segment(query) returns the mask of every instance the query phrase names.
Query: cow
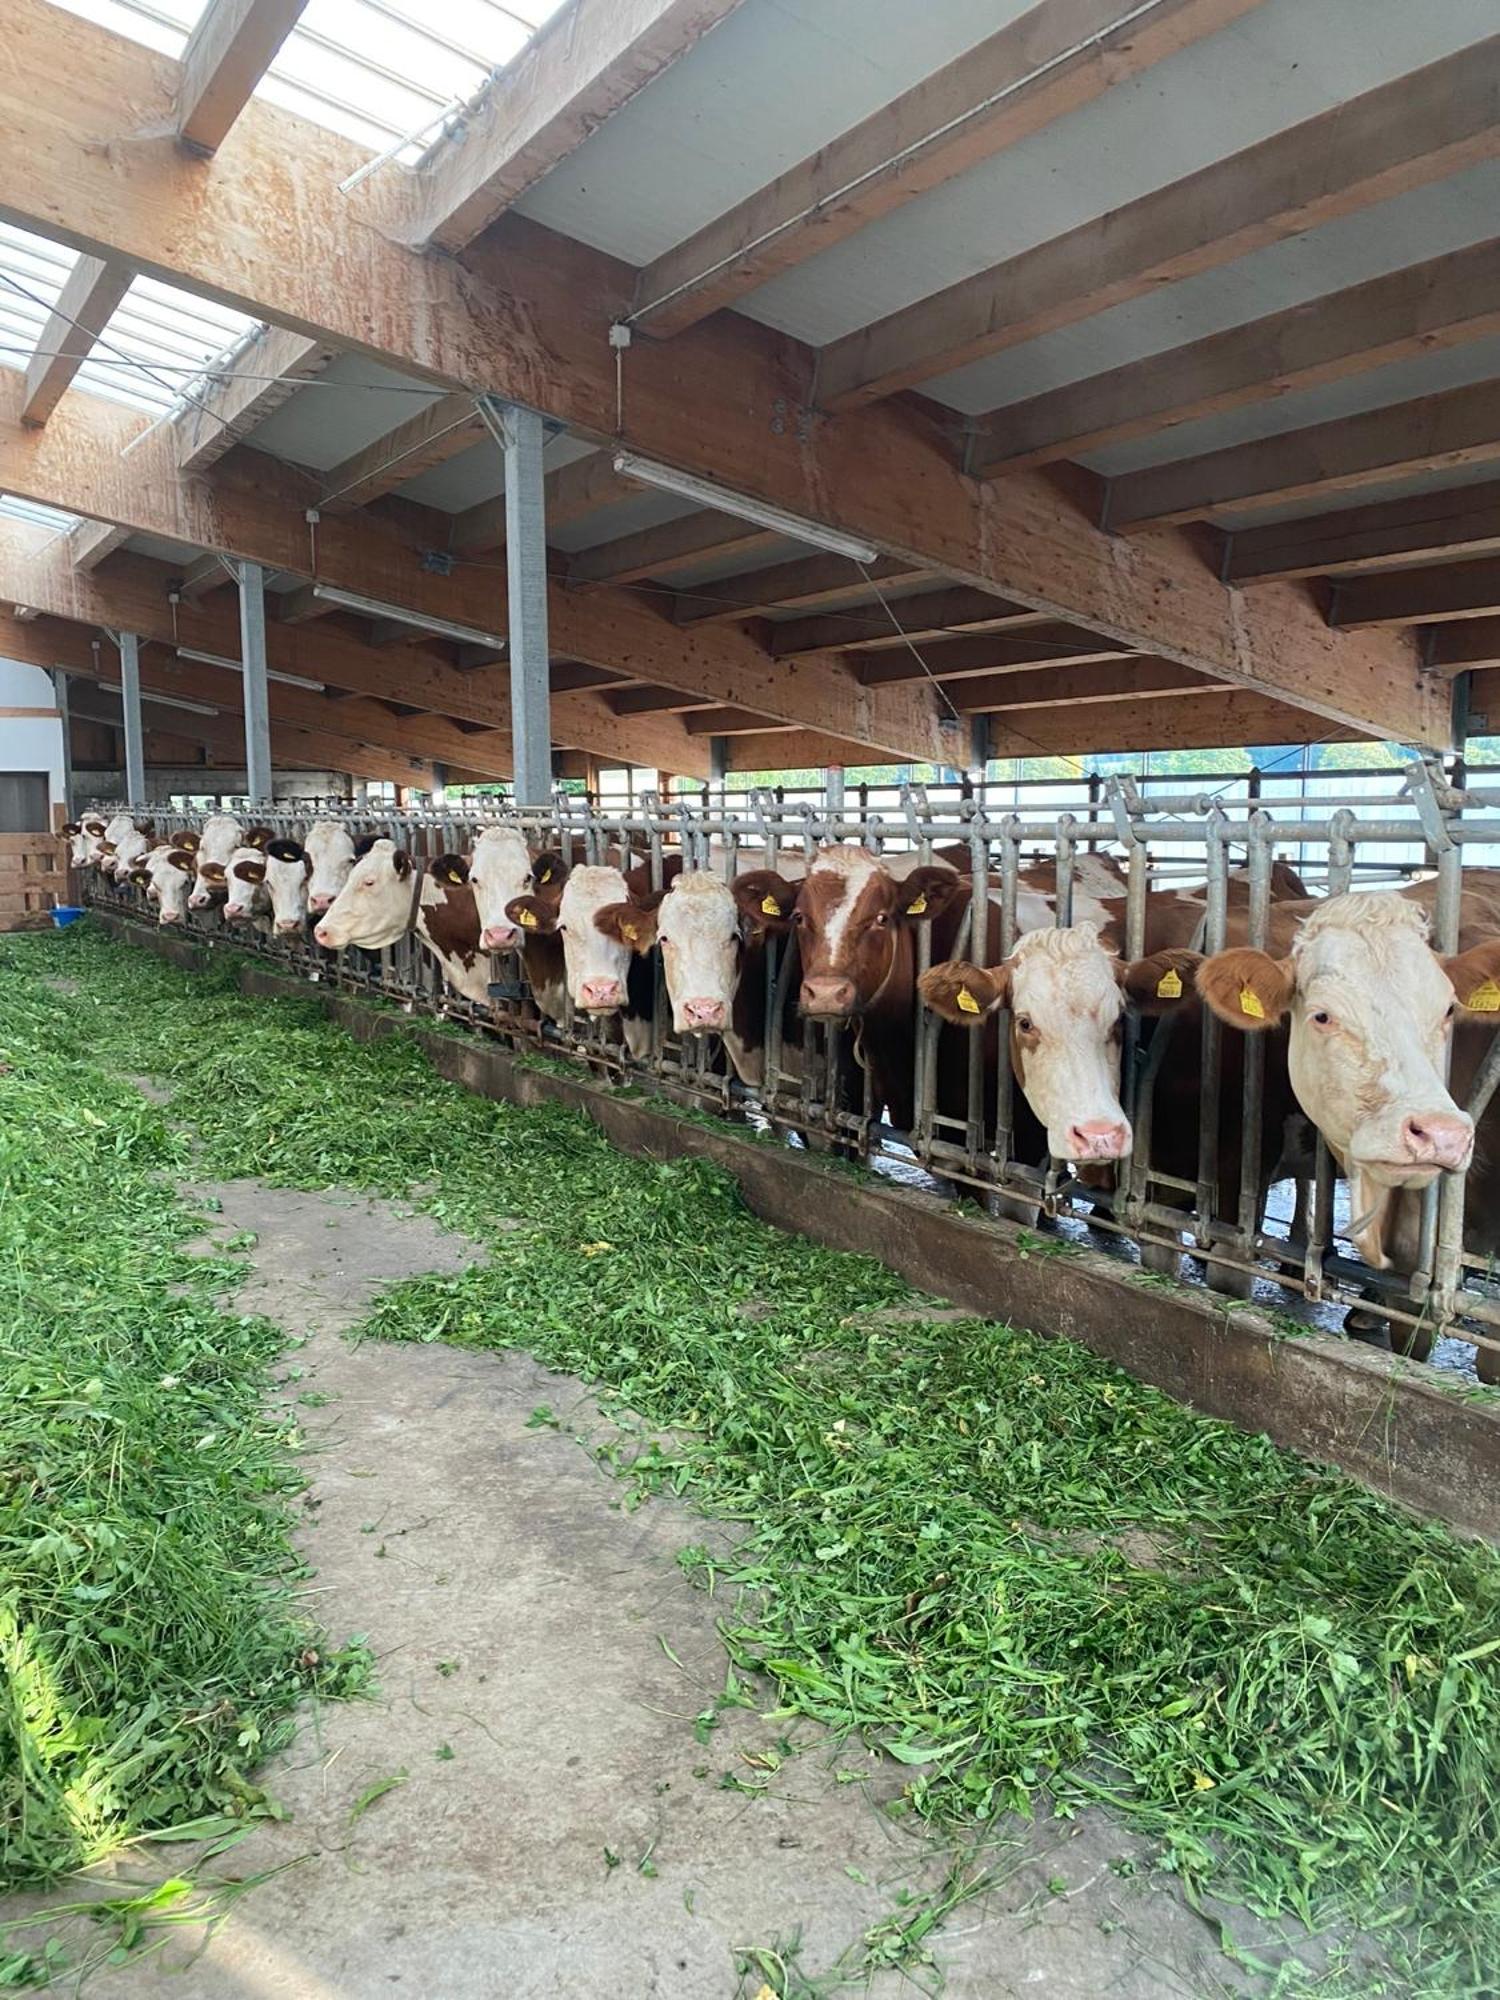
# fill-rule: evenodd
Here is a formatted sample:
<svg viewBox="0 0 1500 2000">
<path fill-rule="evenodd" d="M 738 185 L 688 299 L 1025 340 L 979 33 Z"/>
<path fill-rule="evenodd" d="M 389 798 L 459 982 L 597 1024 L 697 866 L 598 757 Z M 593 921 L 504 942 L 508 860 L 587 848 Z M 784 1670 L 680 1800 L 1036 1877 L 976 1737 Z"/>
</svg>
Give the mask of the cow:
<svg viewBox="0 0 1500 2000">
<path fill-rule="evenodd" d="M 654 1005 L 655 971 L 642 923 L 666 892 L 650 892 L 646 864 L 638 864 L 628 875 L 615 866 L 585 865 L 567 872 L 556 897 L 533 892 L 513 899 L 506 909 L 508 920 L 529 937 L 561 940 L 563 985 L 575 1011 L 598 1021 L 618 1017 L 621 1034 L 630 1053 L 639 1059 L 648 1049 Z M 674 875 L 681 870 L 680 856 L 675 858 Z"/>
<path fill-rule="evenodd" d="M 267 868 L 266 854 L 261 848 L 247 843 L 236 849 L 225 866 L 225 901 L 222 914 L 227 922 L 255 922 L 258 928 L 266 928 L 271 906 L 266 884 Z"/>
<path fill-rule="evenodd" d="M 235 850 L 247 842 L 240 820 L 230 815 L 217 814 L 210 817 L 201 830 L 193 889 L 188 900 L 190 910 L 205 910 L 227 894 L 225 875 L 228 863 Z"/>
<path fill-rule="evenodd" d="M 186 921 L 189 893 L 195 878 L 195 855 L 183 848 L 169 845 L 152 851 L 146 862 L 149 878 L 148 897 L 158 903 L 158 925 L 182 924 Z"/>
<path fill-rule="evenodd" d="M 1129 963 L 1121 960 L 1093 922 L 1036 930 L 1019 937 L 1007 959 L 988 969 L 963 960 L 935 965 L 917 981 L 923 1003 L 955 1028 L 985 1029 L 1002 1007 L 1010 1009 L 1009 1058 L 1013 1074 L 1045 1138 L 1047 1154 L 1076 1164 L 1124 1159 L 1132 1149 L 1133 1135 L 1119 1098 L 1122 1024 L 1127 1002 L 1152 1015 L 1175 1010 L 1190 991 L 1198 954 L 1168 949 Z M 998 1059 L 997 1037 L 988 1032 L 986 1103 L 994 1102 L 994 1072 Z"/>
<path fill-rule="evenodd" d="M 346 826 L 337 821 L 319 820 L 310 825 L 303 845 L 308 863 L 306 890 L 306 908 L 309 915 L 320 916 L 329 909 L 346 882 L 356 858 L 356 844 Z"/>
<path fill-rule="evenodd" d="M 1500 936 L 1496 935 L 1497 906 L 1487 883 L 1476 880 L 1464 893 L 1458 953 L 1442 956 L 1429 945 L 1427 909 L 1436 887 L 1425 883 L 1408 892 L 1364 892 L 1316 903 L 1281 956 L 1240 946 L 1212 955 L 1197 970 L 1198 991 L 1219 1019 L 1248 1034 L 1286 1029 L 1288 1073 L 1299 1104 L 1327 1142 L 1349 1183 L 1353 1241 L 1371 1267 L 1409 1273 L 1416 1268 L 1422 1192 L 1441 1175 L 1471 1169 L 1465 1206 L 1464 1247 L 1483 1255 L 1500 1249 L 1496 1178 L 1500 1165 L 1500 1113 L 1493 1098 L 1483 1117 L 1477 1149 L 1474 1121 L 1461 1107 L 1500 1019 Z M 1495 1360 L 1480 1350 L 1481 1371 L 1488 1380 L 1498 1371 Z M 1444 1078 L 1444 1056 L 1452 1037 L 1452 1084 Z M 1424 1355 L 1430 1341 L 1419 1332 L 1411 1350 Z"/>
<path fill-rule="evenodd" d="M 440 856 L 428 867 L 419 869 L 410 854 L 382 835 L 354 863 L 344 885 L 314 929 L 315 942 L 328 949 L 384 950 L 411 929 L 437 962 L 449 987 L 471 1001 L 487 1002 L 490 975 L 487 955 L 480 951 L 478 911 L 459 856 Z"/>
<path fill-rule="evenodd" d="M 68 867 L 78 870 L 95 865 L 99 858 L 101 844 L 105 836 L 107 823 L 100 815 L 89 813 L 80 820 L 66 822 L 61 833 L 68 843 Z"/>
</svg>

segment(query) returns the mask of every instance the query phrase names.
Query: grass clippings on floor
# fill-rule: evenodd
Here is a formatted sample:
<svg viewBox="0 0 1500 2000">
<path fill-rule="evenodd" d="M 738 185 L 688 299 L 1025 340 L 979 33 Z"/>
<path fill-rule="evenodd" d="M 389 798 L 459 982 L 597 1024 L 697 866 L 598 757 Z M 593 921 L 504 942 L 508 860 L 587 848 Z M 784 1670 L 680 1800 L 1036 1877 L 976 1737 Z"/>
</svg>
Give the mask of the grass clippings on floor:
<svg viewBox="0 0 1500 2000">
<path fill-rule="evenodd" d="M 307 1003 L 246 1000 L 229 970 L 185 975 L 133 949 L 80 935 L 0 945 L 0 995 L 20 989 L 28 1037 L 170 1081 L 203 1146 L 200 1172 L 404 1195 L 490 1247 L 487 1266 L 395 1286 L 366 1328 L 384 1337 L 526 1350 L 601 1387 L 636 1437 L 610 1450 L 639 1490 L 668 1488 L 745 1527 L 722 1583 L 749 1587 L 725 1632 L 736 1662 L 769 1674 L 785 1711 L 863 1732 L 912 1768 L 907 1810 L 966 1831 L 1048 1795 L 1066 1812 L 1101 1798 L 1155 1840 L 1192 1895 L 1208 1885 L 1266 1912 L 1359 1926 L 1383 1938 L 1391 1970 L 1362 1969 L 1360 1994 L 1486 1995 L 1500 1961 L 1500 1557 L 1411 1519 L 1349 1482 L 1185 1409 L 1079 1348 L 976 1319 L 924 1320 L 909 1288 L 877 1264 L 782 1235 L 749 1215 L 728 1177 L 699 1162 L 653 1163 L 620 1155 L 578 1114 L 493 1104 L 442 1082 L 402 1037 L 358 1046 Z M 84 1156 L 97 1188 L 112 1149 L 160 1126 L 120 1097 Z M 38 1643 L 66 1648 L 68 1603 L 42 1598 Z M 74 999 L 35 986 L 44 966 L 81 979 Z M 146 1273 L 172 1266 L 171 1238 L 142 1251 Z M 51 1509 L 32 1496 L 32 1530 L 51 1532 Z M 882 1306 L 916 1305 L 910 1322 L 876 1319 Z M 689 1549 L 683 1564 L 702 1576 L 714 1559 Z M 44 1274 L 69 1246 L 31 1259 Z"/>
<path fill-rule="evenodd" d="M 172 1191 L 185 1144 L 138 1091 L 106 1070 L 120 1062 L 100 991 L 70 1001 L 39 981 L 49 957 L 41 940 L 6 940 L 0 958 L 0 1884 L 43 1882 L 100 1859 L 143 1831 L 241 1817 L 262 1804 L 252 1774 L 268 1749 L 287 1737 L 295 1704 L 312 1691 L 341 1692 L 363 1676 L 363 1652 L 330 1653 L 293 1601 L 301 1567 L 289 1540 L 289 1498 L 300 1488 L 291 1418 L 268 1406 L 269 1368 L 286 1341 L 277 1327 L 220 1310 L 213 1296 L 238 1280 L 241 1265 L 184 1254 L 183 1241 L 204 1226 Z"/>
</svg>

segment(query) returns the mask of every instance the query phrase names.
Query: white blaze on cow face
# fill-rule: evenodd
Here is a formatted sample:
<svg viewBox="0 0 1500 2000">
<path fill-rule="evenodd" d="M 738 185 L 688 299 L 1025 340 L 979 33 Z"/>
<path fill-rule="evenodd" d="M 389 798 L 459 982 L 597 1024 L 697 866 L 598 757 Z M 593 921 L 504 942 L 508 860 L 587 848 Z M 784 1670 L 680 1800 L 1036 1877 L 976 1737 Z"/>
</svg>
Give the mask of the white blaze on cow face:
<svg viewBox="0 0 1500 2000">
<path fill-rule="evenodd" d="M 412 858 L 387 838 L 381 838 L 354 864 L 342 888 L 314 930 L 315 939 L 326 948 L 340 950 L 352 947 L 378 951 L 395 943 L 409 929 L 412 918 Z"/>
<path fill-rule="evenodd" d="M 197 872 L 189 902 L 190 909 L 206 909 L 214 902 L 216 883 L 203 872 L 207 863 L 226 870 L 230 860 L 242 843 L 242 827 L 237 819 L 229 815 L 214 815 L 204 824 L 197 853 Z"/>
<path fill-rule="evenodd" d="M 1456 1106 L 1445 1084 L 1443 1054 L 1455 1000 L 1453 987 L 1427 940 L 1426 918 L 1418 907 L 1392 893 L 1364 893 L 1333 898 L 1310 917 L 1294 942 L 1289 1065 L 1292 1084 L 1301 1106 L 1352 1171 L 1379 1188 L 1422 1186 L 1443 1170 L 1467 1166 L 1474 1140 L 1473 1121 Z"/>
<path fill-rule="evenodd" d="M 226 898 L 223 913 L 228 921 L 245 921 L 265 913 L 269 906 L 269 898 L 266 890 L 264 854 L 258 848 L 243 846 L 235 850 L 226 866 Z"/>
<path fill-rule="evenodd" d="M 738 906 L 727 883 L 709 872 L 687 872 L 679 876 L 657 910 L 656 935 L 662 953 L 664 978 L 673 1013 L 673 1029 L 679 1035 L 723 1032 L 729 1022 L 740 976 L 741 952 Z"/>
<path fill-rule="evenodd" d="M 631 944 L 601 931 L 595 921 L 598 912 L 609 906 L 630 900 L 622 871 L 612 867 L 584 866 L 569 873 L 559 904 L 557 926 L 562 939 L 567 988 L 574 1007 L 590 1015 L 616 1012 L 625 1004 L 627 975 L 632 953 Z"/>
<path fill-rule="evenodd" d="M 344 887 L 354 863 L 354 842 L 347 828 L 337 821 L 315 821 L 309 829 L 304 845 L 312 869 L 307 881 L 307 910 L 314 915 L 320 915 L 329 909 Z"/>
<path fill-rule="evenodd" d="M 185 923 L 190 889 L 194 879 L 193 858 L 180 849 L 170 848 L 152 850 L 148 858 L 149 880 L 148 896 L 159 904 L 158 921 L 160 925 Z"/>
<path fill-rule="evenodd" d="M 308 914 L 309 860 L 300 843 L 288 840 L 275 840 L 269 844 L 264 857 L 264 883 L 274 930 L 285 935 L 301 933 L 305 929 Z"/>
<path fill-rule="evenodd" d="M 1120 1103 L 1120 1023 L 1124 1002 L 1117 963 L 1091 922 L 1069 928 L 1037 930 L 1019 939 L 1009 960 L 1012 1057 L 1027 1102 L 1046 1129 L 1049 1152 L 1056 1158 L 1077 1162 L 1120 1159 L 1131 1150 L 1132 1134 Z"/>
<path fill-rule="evenodd" d="M 521 941 L 521 932 L 505 911 L 508 903 L 528 893 L 532 886 L 532 861 L 524 835 L 514 827 L 489 827 L 480 836 L 470 857 L 468 880 L 474 893 L 480 926 L 480 946 L 485 952 L 515 949 Z"/>
</svg>

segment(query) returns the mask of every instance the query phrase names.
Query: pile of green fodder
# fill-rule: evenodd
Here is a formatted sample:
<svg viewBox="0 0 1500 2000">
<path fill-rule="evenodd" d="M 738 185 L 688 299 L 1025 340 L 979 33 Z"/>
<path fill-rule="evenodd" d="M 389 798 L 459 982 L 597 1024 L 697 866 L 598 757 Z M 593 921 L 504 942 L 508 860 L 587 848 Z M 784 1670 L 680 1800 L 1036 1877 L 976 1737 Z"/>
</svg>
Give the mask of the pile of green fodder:
<svg viewBox="0 0 1500 2000">
<path fill-rule="evenodd" d="M 625 1158 L 574 1113 L 491 1104 L 443 1083 L 404 1038 L 357 1046 L 306 1004 L 257 1001 L 92 939 L 68 947 L 118 1054 L 129 1066 L 173 1079 L 215 1171 L 405 1193 L 490 1246 L 483 1267 L 394 1287 L 367 1328 L 383 1337 L 526 1349 L 600 1387 L 634 1433 L 609 1450 L 639 1490 L 675 1491 L 744 1526 L 719 1580 L 747 1586 L 725 1635 L 736 1660 L 772 1677 L 782 1709 L 863 1733 L 912 1767 L 909 1807 L 936 1822 L 970 1827 L 1045 1796 L 1066 1811 L 1099 1799 L 1158 1840 L 1166 1865 L 1264 1911 L 1356 1924 L 1385 1937 L 1401 1992 L 1490 1993 L 1500 1956 L 1500 1557 L 1406 1516 L 1348 1481 L 1175 1404 L 1077 1347 L 978 1319 L 942 1322 L 883 1267 L 778 1233 L 749 1215 L 728 1178 L 702 1164 Z M 700 1549 L 682 1559 L 700 1573 L 715 1561 Z"/>
<path fill-rule="evenodd" d="M 69 1001 L 42 980 L 64 955 L 46 940 L 0 940 L 0 1884 L 34 1883 L 96 1860 L 143 1831 L 222 1823 L 258 1809 L 252 1768 L 288 1731 L 296 1704 L 308 1691 L 343 1692 L 365 1671 L 360 1648 L 332 1657 L 293 1603 L 299 1564 L 289 1540 L 289 1496 L 299 1487 L 291 1420 L 268 1407 L 269 1369 L 285 1337 L 267 1322 L 230 1315 L 212 1301 L 243 1268 L 225 1257 L 193 1258 L 181 1246 L 202 1224 L 173 1191 L 185 1144 L 137 1090 L 104 1067 L 115 1059 L 107 988 Z"/>
</svg>

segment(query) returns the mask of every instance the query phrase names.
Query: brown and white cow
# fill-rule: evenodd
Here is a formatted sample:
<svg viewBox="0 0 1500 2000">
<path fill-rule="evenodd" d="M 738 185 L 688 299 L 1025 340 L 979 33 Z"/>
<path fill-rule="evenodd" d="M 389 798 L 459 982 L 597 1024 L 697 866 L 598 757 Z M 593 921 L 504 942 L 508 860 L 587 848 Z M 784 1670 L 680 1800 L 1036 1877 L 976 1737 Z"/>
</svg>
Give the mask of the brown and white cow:
<svg viewBox="0 0 1500 2000">
<path fill-rule="evenodd" d="M 169 845 L 153 850 L 147 858 L 148 898 L 158 904 L 158 925 L 184 924 L 186 920 L 189 895 L 195 878 L 196 855 L 181 847 Z"/>
<path fill-rule="evenodd" d="M 655 982 L 646 921 L 665 892 L 651 893 L 644 863 L 626 873 L 614 866 L 586 865 L 565 872 L 558 895 L 550 895 L 552 881 L 510 902 L 505 914 L 527 940 L 528 977 L 530 940 L 560 942 L 562 985 L 575 1011 L 598 1021 L 617 1017 L 626 1047 L 639 1058 L 649 1046 Z M 541 1011 L 556 1019 L 551 994 L 546 999 L 531 978 Z M 547 985 L 555 980 L 555 967 L 548 967 Z"/>
<path fill-rule="evenodd" d="M 443 855 L 419 873 L 411 855 L 382 836 L 355 862 L 343 888 L 313 930 L 316 941 L 327 949 L 384 950 L 411 930 L 437 961 L 447 985 L 467 999 L 480 1002 L 488 1001 L 489 963 L 479 944 L 479 924 L 474 897 L 457 857 Z"/>
<path fill-rule="evenodd" d="M 246 843 L 234 851 L 226 865 L 224 878 L 225 900 L 222 913 L 226 922 L 253 922 L 261 929 L 267 929 L 271 905 L 266 883 L 266 857 L 263 849 Z"/>
<path fill-rule="evenodd" d="M 227 895 L 225 878 L 228 862 L 238 847 L 246 844 L 244 830 L 239 820 L 231 815 L 211 815 L 201 829 L 194 883 L 189 899 L 189 909 L 197 911 L 206 910 Z"/>
<path fill-rule="evenodd" d="M 1500 1015 L 1500 936 L 1495 936 L 1495 904 L 1480 885 L 1465 893 L 1459 953 L 1441 956 L 1429 945 L 1427 909 L 1433 885 L 1422 884 L 1414 891 L 1353 893 L 1314 904 L 1283 956 L 1239 947 L 1206 959 L 1196 976 L 1200 993 L 1222 1021 L 1251 1033 L 1288 1026 L 1288 1071 L 1298 1102 L 1328 1143 L 1349 1182 L 1353 1240 L 1372 1267 L 1414 1270 L 1422 1191 L 1444 1172 L 1464 1171 L 1476 1157 L 1476 1126 L 1457 1099 L 1471 1084 Z M 1500 1248 L 1500 1228 L 1489 1180 L 1500 1124 L 1493 1100 L 1466 1200 L 1465 1243 L 1472 1251 Z M 1452 1085 L 1444 1078 L 1445 1056 L 1454 1028 Z"/>
</svg>

